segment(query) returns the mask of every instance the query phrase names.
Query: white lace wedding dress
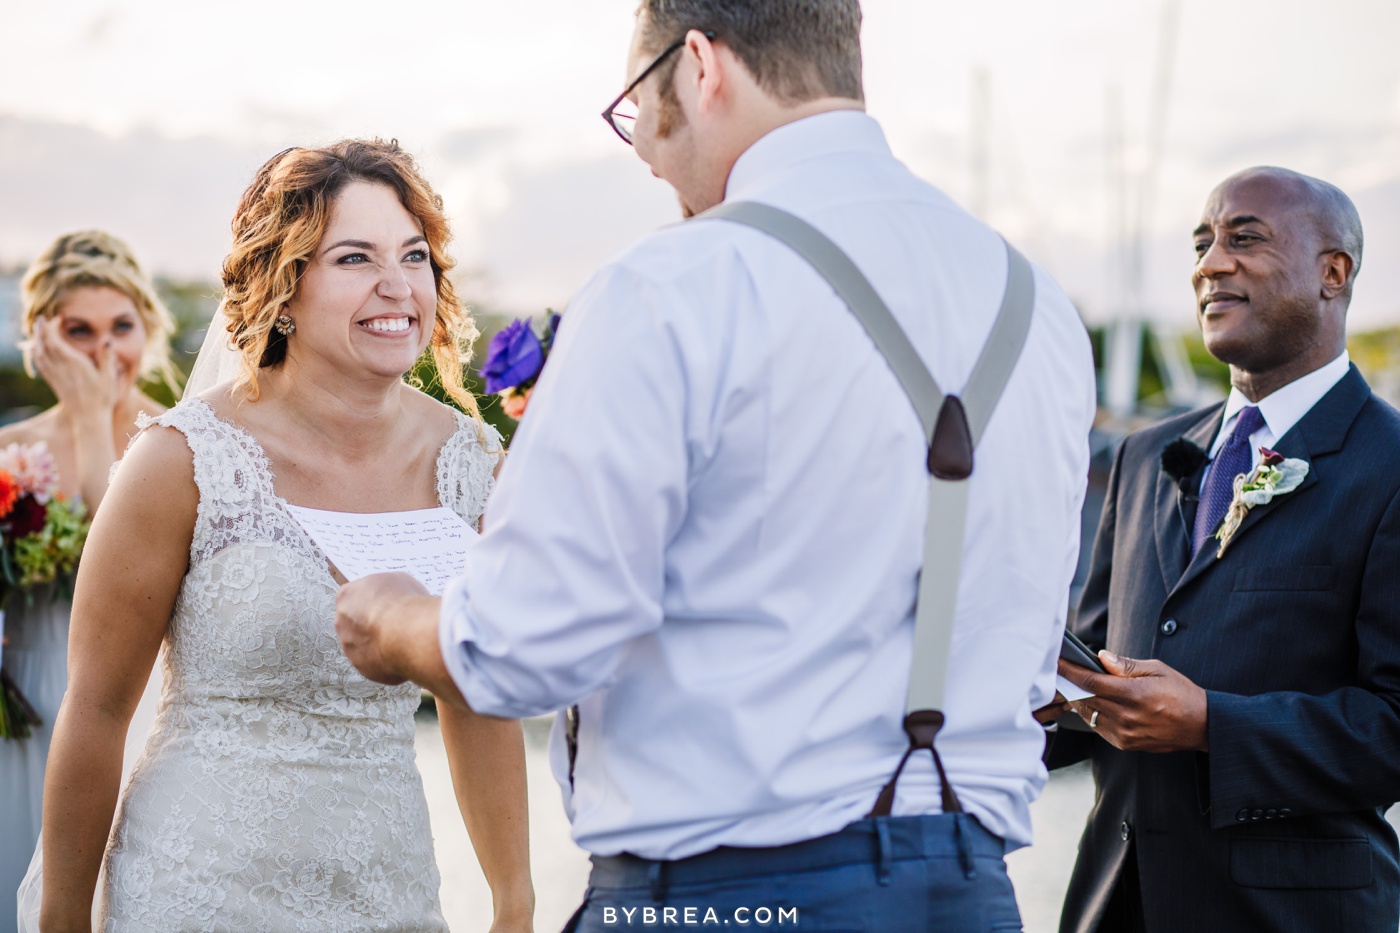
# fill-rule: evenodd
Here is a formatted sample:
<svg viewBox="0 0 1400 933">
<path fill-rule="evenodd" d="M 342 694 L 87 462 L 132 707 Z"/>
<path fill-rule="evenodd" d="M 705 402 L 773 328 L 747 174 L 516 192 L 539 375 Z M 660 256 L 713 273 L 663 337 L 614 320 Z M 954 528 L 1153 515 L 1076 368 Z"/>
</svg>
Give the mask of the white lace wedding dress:
<svg viewBox="0 0 1400 933">
<path fill-rule="evenodd" d="M 275 495 L 269 464 L 256 440 L 196 398 L 144 423 L 171 427 L 183 432 L 192 451 L 199 502 L 188 571 L 177 597 L 163 651 L 163 691 L 154 727 L 123 795 L 105 862 L 102 913 L 104 931 L 445 931 L 438 901 L 439 882 L 422 783 L 415 765 L 413 715 L 420 699 L 417 686 L 384 687 L 360 677 L 342 654 L 333 626 L 335 585 L 323 556 Z M 490 492 L 496 457 L 479 443 L 475 423 L 458 414 L 458 427 L 437 456 L 437 491 L 440 502 L 475 525 Z M 499 450 L 499 437 L 488 427 L 487 447 Z"/>
</svg>

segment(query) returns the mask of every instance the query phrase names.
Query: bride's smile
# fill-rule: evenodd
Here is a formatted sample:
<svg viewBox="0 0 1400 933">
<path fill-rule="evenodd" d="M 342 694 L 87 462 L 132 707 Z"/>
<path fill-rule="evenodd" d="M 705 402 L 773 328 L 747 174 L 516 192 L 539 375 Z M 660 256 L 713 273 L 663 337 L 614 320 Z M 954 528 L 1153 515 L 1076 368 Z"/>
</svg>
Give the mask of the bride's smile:
<svg viewBox="0 0 1400 933">
<path fill-rule="evenodd" d="M 386 315 L 359 322 L 365 328 L 377 333 L 396 335 L 408 332 L 416 321 L 413 317 Z"/>
</svg>

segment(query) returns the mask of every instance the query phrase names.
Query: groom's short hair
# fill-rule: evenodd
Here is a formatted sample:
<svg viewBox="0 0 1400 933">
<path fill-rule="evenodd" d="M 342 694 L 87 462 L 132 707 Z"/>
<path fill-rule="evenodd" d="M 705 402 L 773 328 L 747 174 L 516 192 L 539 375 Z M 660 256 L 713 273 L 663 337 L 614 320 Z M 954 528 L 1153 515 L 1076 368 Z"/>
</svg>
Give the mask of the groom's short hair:
<svg viewBox="0 0 1400 933">
<path fill-rule="evenodd" d="M 862 14 L 858 0 L 641 0 L 639 13 L 645 13 L 643 45 L 657 53 L 692 29 L 708 32 L 734 52 L 765 92 L 788 105 L 829 96 L 863 100 L 859 35 Z M 663 97 L 669 92 L 670 69 L 663 77 Z"/>
</svg>

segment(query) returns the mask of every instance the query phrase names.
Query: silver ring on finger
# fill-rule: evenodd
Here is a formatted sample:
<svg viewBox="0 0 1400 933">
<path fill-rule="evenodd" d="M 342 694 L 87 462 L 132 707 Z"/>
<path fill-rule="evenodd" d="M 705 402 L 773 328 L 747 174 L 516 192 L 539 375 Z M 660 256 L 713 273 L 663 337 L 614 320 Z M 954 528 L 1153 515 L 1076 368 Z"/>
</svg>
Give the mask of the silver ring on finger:
<svg viewBox="0 0 1400 933">
<path fill-rule="evenodd" d="M 1100 710 L 1094 709 L 1091 713 L 1088 723 L 1089 728 L 1096 729 Z"/>
</svg>

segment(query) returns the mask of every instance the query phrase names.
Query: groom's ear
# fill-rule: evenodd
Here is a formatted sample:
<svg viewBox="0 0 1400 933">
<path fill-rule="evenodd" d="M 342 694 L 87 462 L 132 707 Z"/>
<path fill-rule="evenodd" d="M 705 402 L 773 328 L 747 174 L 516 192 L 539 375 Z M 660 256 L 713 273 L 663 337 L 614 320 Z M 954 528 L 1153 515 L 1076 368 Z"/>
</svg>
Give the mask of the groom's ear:
<svg viewBox="0 0 1400 933">
<path fill-rule="evenodd" d="M 731 91 L 730 73 L 735 65 L 740 65 L 736 56 L 726 47 L 718 45 L 701 31 L 692 29 L 687 35 L 686 44 L 682 52 L 682 62 L 678 64 L 674 82 L 677 86 L 681 83 L 683 74 L 694 90 L 695 109 L 702 114 L 712 113 Z M 678 86 L 678 96 L 684 96 Z"/>
</svg>

